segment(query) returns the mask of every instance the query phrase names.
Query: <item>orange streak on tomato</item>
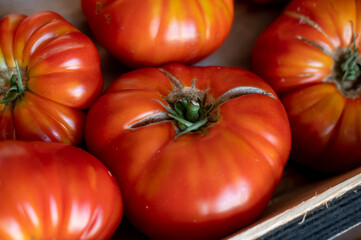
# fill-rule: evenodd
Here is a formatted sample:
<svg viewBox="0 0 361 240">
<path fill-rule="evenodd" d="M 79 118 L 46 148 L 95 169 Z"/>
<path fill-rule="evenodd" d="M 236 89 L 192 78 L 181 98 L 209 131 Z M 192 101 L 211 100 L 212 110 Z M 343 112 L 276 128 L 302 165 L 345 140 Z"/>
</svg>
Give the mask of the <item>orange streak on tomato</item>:
<svg viewBox="0 0 361 240">
<path fill-rule="evenodd" d="M 113 161 L 107 161 L 110 165 L 115 167 L 119 163 L 119 159 L 132 159 L 132 165 L 129 166 L 128 170 L 128 174 L 124 177 L 133 183 L 139 181 L 141 182 L 134 184 L 134 190 L 139 194 L 147 193 L 152 194 L 152 189 L 147 189 L 150 183 L 155 181 L 146 182 L 150 179 L 141 178 L 141 176 L 147 168 L 156 165 L 157 157 L 160 153 L 160 150 L 166 145 L 167 145 L 172 138 L 172 133 L 175 132 L 171 123 L 163 123 L 161 124 L 156 124 L 153 126 L 138 129 L 134 135 L 130 136 L 126 136 L 123 134 L 117 137 L 112 145 L 115 150 L 111 151 L 114 155 L 119 157 L 117 161 L 115 157 Z M 140 152 L 136 146 L 143 145 L 143 150 Z M 121 147 L 115 147 L 120 145 L 121 142 Z M 138 137 L 143 136 L 143 139 Z M 126 149 L 127 153 L 124 154 Z"/>
<path fill-rule="evenodd" d="M 246 96 L 240 97 L 224 104 L 221 110 L 222 120 L 219 124 L 228 129 L 249 144 L 251 148 L 258 149 L 259 157 L 260 159 L 264 158 L 271 171 L 280 170 L 276 166 L 285 164 L 287 160 L 287 153 L 280 150 L 287 148 L 287 142 L 291 141 L 290 136 L 288 133 L 288 126 L 281 121 L 277 120 L 277 116 L 287 117 L 283 109 L 276 106 L 279 104 L 267 96 L 248 95 L 250 96 Z M 264 107 L 269 110 L 265 112 L 258 107 L 259 98 L 264 98 L 262 102 Z M 273 178 L 280 177 L 280 172 L 276 171 Z M 231 113 L 234 111 L 238 112 L 239 116 Z"/>
<path fill-rule="evenodd" d="M 59 15 L 52 12 L 42 12 L 42 13 L 25 18 L 19 26 L 15 34 L 14 39 L 14 57 L 18 62 L 19 66 L 27 66 L 26 60 L 23 64 L 23 55 L 25 46 L 27 45 L 30 37 L 37 31 L 42 28 L 46 25 L 53 21 L 59 20 L 64 21 L 64 19 Z"/>
<path fill-rule="evenodd" d="M 31 57 L 29 64 L 29 77 L 40 76 L 38 75 L 60 72 L 66 72 L 75 70 L 81 68 L 85 68 L 86 59 L 81 58 L 78 54 L 86 49 L 86 46 L 90 44 L 90 40 L 84 40 L 87 39 L 83 34 L 79 33 L 70 33 L 65 34 L 47 44 L 40 50 L 34 53 Z"/>
<path fill-rule="evenodd" d="M 15 68 L 14 53 L 13 54 L 14 44 L 14 35 L 17 29 L 17 28 L 20 24 L 26 17 L 25 15 L 19 14 L 11 14 L 6 17 L 2 19 L 1 18 L 0 25 L 0 47 L 2 51 L 3 57 L 7 66 L 10 68 Z"/>
<path fill-rule="evenodd" d="M 286 11 L 296 11 L 307 16 L 319 25 L 331 40 L 335 47 L 343 47 L 349 45 L 352 34 L 351 22 L 356 23 L 356 0 L 346 0 L 342 1 L 334 0 L 321 0 L 317 1 L 311 0 L 306 0 L 304 1 L 293 1 L 287 6 Z"/>
<path fill-rule="evenodd" d="M 24 45 L 21 53 L 18 54 L 22 54 L 22 60 L 24 63 L 24 65 L 28 65 L 30 60 L 35 53 L 37 51 L 43 48 L 47 44 L 65 34 L 71 32 L 80 32 L 69 23 L 59 19 L 53 19 L 52 21 L 48 22 L 35 31 L 31 33 L 27 40 L 25 45 Z M 28 27 L 27 24 L 24 24 L 24 27 Z M 41 19 L 34 19 L 39 21 L 43 19 Z"/>
<path fill-rule="evenodd" d="M 16 136 L 20 139 L 30 140 L 38 137 L 45 141 L 53 141 L 64 142 L 68 144 L 76 145 L 79 144 L 82 139 L 83 127 L 85 119 L 85 115 L 83 111 L 69 108 L 31 93 L 27 91 L 24 96 L 19 100 L 17 100 L 14 110 L 14 121 L 16 129 Z"/>
</svg>

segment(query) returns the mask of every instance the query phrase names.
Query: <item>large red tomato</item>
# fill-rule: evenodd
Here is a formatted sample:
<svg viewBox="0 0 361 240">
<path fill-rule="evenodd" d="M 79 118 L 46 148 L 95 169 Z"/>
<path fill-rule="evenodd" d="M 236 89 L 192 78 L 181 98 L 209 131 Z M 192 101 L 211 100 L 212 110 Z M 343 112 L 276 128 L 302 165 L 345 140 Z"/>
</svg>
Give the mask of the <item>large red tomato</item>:
<svg viewBox="0 0 361 240">
<path fill-rule="evenodd" d="M 101 75 L 99 55 L 92 41 L 58 14 L 51 12 L 41 12 L 30 16 L 19 14 L 11 14 L 1 19 L 0 24 L 0 101 L 0 140 L 10 139 L 54 141 L 76 145 L 81 141 L 84 127 L 85 115 L 80 109 L 87 109 L 102 90 L 103 80 Z"/>
<path fill-rule="evenodd" d="M 112 54 L 125 64 L 132 67 L 149 66 L 160 65 L 171 62 L 193 63 L 207 56 L 217 49 L 224 41 L 229 34 L 233 21 L 234 9 L 233 0 L 209 0 L 205 1 L 195 0 L 162 0 L 158 1 L 150 0 L 82 0 L 82 9 L 97 40 Z"/>
<path fill-rule="evenodd" d="M 293 143 L 291 158 L 300 163 L 319 170 L 330 172 L 346 170 L 361 165 L 361 96 L 361 80 L 360 69 L 361 59 L 359 53 L 361 26 L 361 2 L 353 0 L 294 0 L 286 8 L 281 16 L 273 22 L 261 36 L 254 47 L 252 64 L 254 71 L 270 83 L 281 96 L 290 120 Z"/>
<path fill-rule="evenodd" d="M 125 213 L 132 224 L 151 238 L 162 239 L 193 239 L 218 238 L 227 235 L 251 222 L 261 214 L 280 180 L 290 151 L 290 131 L 287 116 L 282 104 L 268 85 L 254 74 L 239 68 L 223 67 L 189 67 L 173 63 L 161 69 L 153 68 L 143 68 L 125 74 L 112 83 L 103 96 L 98 99 L 89 111 L 86 126 L 86 140 L 88 149 L 101 159 L 113 172 L 120 185 L 124 198 Z"/>
<path fill-rule="evenodd" d="M 12 239 L 16 240 L 23 239 L 62 239 L 67 240 L 92 239 L 96 240 L 109 239 L 121 220 L 123 211 L 122 198 L 118 185 L 105 166 L 97 159 L 85 151 L 72 146 L 60 143 L 9 141 L 1 141 L 0 147 L 0 239 Z"/>
</svg>

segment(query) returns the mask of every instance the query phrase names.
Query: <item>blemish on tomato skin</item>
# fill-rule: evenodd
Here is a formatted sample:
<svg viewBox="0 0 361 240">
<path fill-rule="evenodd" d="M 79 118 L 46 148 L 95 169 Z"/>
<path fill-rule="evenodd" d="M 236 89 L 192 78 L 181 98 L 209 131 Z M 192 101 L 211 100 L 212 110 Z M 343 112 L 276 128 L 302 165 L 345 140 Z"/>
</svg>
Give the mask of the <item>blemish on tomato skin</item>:
<svg viewBox="0 0 361 240">
<path fill-rule="evenodd" d="M 109 14 L 105 14 L 105 18 L 106 18 L 108 25 L 111 21 L 111 18 Z"/>
<path fill-rule="evenodd" d="M 103 8 L 103 6 L 101 2 L 96 2 L 96 10 L 95 14 L 98 15 L 101 11 Z"/>
<path fill-rule="evenodd" d="M 97 175 L 95 170 L 93 166 L 88 166 L 87 168 L 88 180 L 90 184 L 90 186 L 94 189 L 96 189 L 97 185 Z"/>
</svg>

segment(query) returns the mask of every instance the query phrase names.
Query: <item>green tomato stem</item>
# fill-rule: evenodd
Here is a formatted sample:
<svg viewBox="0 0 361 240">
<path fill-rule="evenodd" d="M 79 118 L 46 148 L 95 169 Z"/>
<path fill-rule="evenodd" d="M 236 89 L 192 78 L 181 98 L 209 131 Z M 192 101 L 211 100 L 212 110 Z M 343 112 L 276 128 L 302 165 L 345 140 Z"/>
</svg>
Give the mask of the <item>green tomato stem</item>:
<svg viewBox="0 0 361 240">
<path fill-rule="evenodd" d="M 177 134 L 174 138 L 175 140 L 180 136 L 195 130 L 197 130 L 208 122 L 208 119 L 207 118 L 200 120 L 200 121 L 193 124 L 189 127 L 187 128 L 183 131 Z"/>
<path fill-rule="evenodd" d="M 344 63 L 340 66 L 343 72 L 342 81 L 353 81 L 357 79 L 359 75 L 361 69 L 360 68 L 361 66 L 357 63 L 358 49 L 356 46 L 356 37 L 353 29 L 352 32 L 353 40 L 352 44 L 351 44 L 347 50 L 347 51 Z M 353 28 L 353 24 L 352 23 L 352 28 Z"/>
<path fill-rule="evenodd" d="M 182 83 L 174 76 L 170 73 L 163 69 L 160 69 L 172 83 L 174 90 L 170 92 L 167 98 L 162 97 L 165 102 L 170 105 L 167 105 L 158 100 L 153 99 L 162 105 L 167 111 L 161 114 L 162 117 L 158 117 L 160 113 L 156 113 L 155 115 L 139 121 L 131 125 L 132 129 L 150 124 L 153 124 L 157 122 L 172 121 L 176 129 L 177 133 L 174 139 L 177 139 L 178 137 L 191 132 L 201 132 L 205 133 L 209 127 L 216 123 L 220 119 L 219 112 L 219 106 L 228 101 L 241 96 L 252 94 L 259 94 L 268 96 L 272 98 L 276 98 L 275 96 L 260 88 L 249 86 L 241 86 L 233 88 L 224 93 L 215 100 L 211 95 L 208 95 L 208 89 L 203 91 L 196 88 L 195 79 L 190 87 L 184 87 Z"/>
<path fill-rule="evenodd" d="M 9 82 L 10 86 L 8 90 L 6 91 L 5 96 L 0 102 L 0 104 L 5 104 L 5 108 L 2 110 L 4 111 L 7 105 L 10 103 L 14 102 L 18 97 L 22 96 L 24 89 L 22 81 L 21 74 L 17 61 L 15 59 L 17 74 L 13 74 Z M 17 82 L 16 80 L 17 78 Z"/>
<path fill-rule="evenodd" d="M 17 71 L 17 77 L 18 79 L 17 83 L 19 84 L 17 84 L 20 96 L 24 91 L 24 89 L 22 81 L 21 74 L 17 61 L 15 60 L 16 67 Z"/>
<path fill-rule="evenodd" d="M 191 101 L 188 101 L 186 111 L 186 119 L 191 122 L 195 122 L 198 121 L 200 114 L 199 115 L 200 108 L 200 104 L 193 100 L 189 100 Z"/>
</svg>

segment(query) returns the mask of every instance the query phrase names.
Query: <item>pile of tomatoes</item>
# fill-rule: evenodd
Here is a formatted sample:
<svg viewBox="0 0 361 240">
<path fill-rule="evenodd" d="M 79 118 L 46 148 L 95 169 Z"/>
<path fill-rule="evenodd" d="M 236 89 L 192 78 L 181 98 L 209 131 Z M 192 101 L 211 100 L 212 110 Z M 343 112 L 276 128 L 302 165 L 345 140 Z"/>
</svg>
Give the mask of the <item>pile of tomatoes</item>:
<svg viewBox="0 0 361 240">
<path fill-rule="evenodd" d="M 230 66 L 197 66 L 191 65 L 208 56 L 220 47 L 230 33 L 234 17 L 234 0 L 195 1 L 191 0 L 157 2 L 145 0 L 81 0 L 81 6 L 96 41 L 130 70 L 120 76 L 104 89 L 99 55 L 93 41 L 57 13 L 46 11 L 27 16 L 22 14 L 10 14 L 0 19 L 0 239 L 110 239 L 124 217 L 138 230 L 151 239 L 216 239 L 227 236 L 256 220 L 262 213 L 279 183 L 288 160 L 325 172 L 346 171 L 361 165 L 361 58 L 359 52 L 361 25 L 361 2 L 349 0 L 294 0 L 289 3 L 279 17 L 264 31 L 255 44 L 252 55 L 252 71 Z"/>
</svg>

